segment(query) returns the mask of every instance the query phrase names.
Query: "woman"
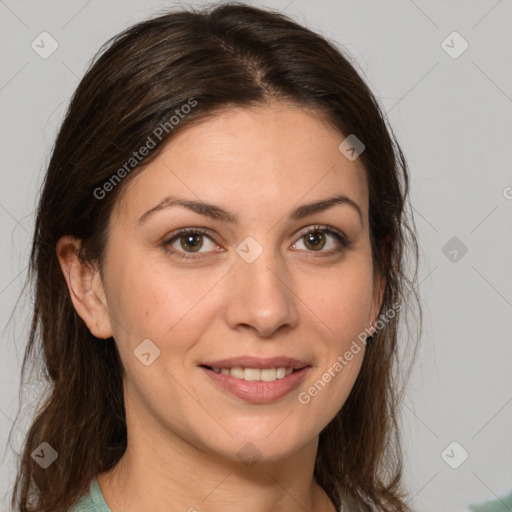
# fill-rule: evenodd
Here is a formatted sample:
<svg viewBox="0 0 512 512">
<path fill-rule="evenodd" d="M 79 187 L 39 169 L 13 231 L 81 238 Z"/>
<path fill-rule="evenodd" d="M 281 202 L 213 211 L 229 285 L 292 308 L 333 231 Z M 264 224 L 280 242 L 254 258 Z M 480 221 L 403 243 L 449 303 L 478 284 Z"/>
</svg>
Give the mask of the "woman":
<svg viewBox="0 0 512 512">
<path fill-rule="evenodd" d="M 36 286 L 33 323 L 23 369 L 31 358 L 42 358 L 50 389 L 28 432 L 12 502 L 18 511 L 148 510 L 361 511 L 410 511 L 401 484 L 402 469 L 397 414 L 400 391 L 393 370 L 397 361 L 397 328 L 410 290 L 416 298 L 415 278 L 404 275 L 404 249 L 409 241 L 417 259 L 416 238 L 405 217 L 408 177 L 405 160 L 371 92 L 349 62 L 330 42 L 280 14 L 239 4 L 226 4 L 203 10 L 171 12 L 133 26 L 109 41 L 79 84 L 57 138 L 40 199 L 30 265 Z"/>
</svg>

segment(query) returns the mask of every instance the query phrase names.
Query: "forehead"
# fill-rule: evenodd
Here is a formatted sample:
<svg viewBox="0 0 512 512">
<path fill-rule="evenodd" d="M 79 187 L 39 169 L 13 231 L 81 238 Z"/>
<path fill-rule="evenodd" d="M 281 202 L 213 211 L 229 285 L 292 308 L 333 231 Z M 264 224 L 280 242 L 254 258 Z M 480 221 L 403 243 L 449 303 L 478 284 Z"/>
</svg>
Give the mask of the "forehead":
<svg viewBox="0 0 512 512">
<path fill-rule="evenodd" d="M 158 157 L 145 168 L 130 179 L 116 206 L 116 215 L 122 218 L 137 218 L 167 195 L 172 195 L 219 204 L 247 220 L 255 220 L 264 215 L 277 215 L 282 210 L 337 194 L 347 195 L 359 205 L 366 219 L 368 205 L 366 173 L 361 160 L 350 161 L 337 149 L 345 136 L 326 123 L 315 112 L 290 104 L 281 102 L 249 108 L 230 108 L 203 121 L 185 128 L 169 141 Z"/>
</svg>

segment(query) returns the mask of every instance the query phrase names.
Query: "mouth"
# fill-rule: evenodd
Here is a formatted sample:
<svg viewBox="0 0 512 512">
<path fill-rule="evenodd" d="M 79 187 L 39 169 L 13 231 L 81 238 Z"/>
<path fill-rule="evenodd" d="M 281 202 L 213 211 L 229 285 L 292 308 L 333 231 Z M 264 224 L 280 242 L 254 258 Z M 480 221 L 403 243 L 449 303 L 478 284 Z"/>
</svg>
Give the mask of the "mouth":
<svg viewBox="0 0 512 512">
<path fill-rule="evenodd" d="M 298 387 L 312 367 L 305 362 L 296 359 L 284 358 L 260 359 L 248 357 L 206 363 L 199 366 L 202 370 L 218 387 L 243 400 L 252 403 L 266 403 L 276 401 L 282 398 Z"/>
<path fill-rule="evenodd" d="M 294 372 L 297 371 L 290 367 L 264 368 L 263 369 L 257 368 L 244 368 L 240 367 L 228 368 L 215 368 L 207 366 L 201 366 L 218 374 L 229 375 L 235 378 L 247 381 L 257 381 L 272 382 L 278 379 L 282 379 Z"/>
</svg>

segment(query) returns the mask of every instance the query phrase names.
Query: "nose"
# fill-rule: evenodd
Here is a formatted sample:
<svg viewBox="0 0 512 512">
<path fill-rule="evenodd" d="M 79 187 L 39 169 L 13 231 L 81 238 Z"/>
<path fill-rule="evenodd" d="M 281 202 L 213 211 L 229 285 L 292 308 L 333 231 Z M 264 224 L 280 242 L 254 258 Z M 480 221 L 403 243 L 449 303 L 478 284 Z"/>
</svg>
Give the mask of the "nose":
<svg viewBox="0 0 512 512">
<path fill-rule="evenodd" d="M 293 290 L 292 279 L 289 272 L 281 258 L 275 257 L 270 250 L 266 250 L 253 262 L 249 263 L 239 256 L 229 274 L 229 299 L 225 310 L 226 320 L 230 328 L 236 330 L 249 329 L 255 331 L 259 337 L 268 338 L 280 329 L 287 329 L 296 327 L 299 316 L 297 306 L 298 299 Z"/>
</svg>

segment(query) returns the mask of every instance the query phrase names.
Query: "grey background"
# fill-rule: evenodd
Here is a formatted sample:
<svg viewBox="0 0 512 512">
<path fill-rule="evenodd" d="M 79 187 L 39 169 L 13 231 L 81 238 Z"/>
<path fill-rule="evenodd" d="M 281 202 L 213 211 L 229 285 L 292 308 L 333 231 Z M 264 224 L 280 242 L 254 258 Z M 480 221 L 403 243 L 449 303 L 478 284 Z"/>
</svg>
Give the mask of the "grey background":
<svg viewBox="0 0 512 512">
<path fill-rule="evenodd" d="M 393 1 L 276 0 L 254 3 L 278 8 L 305 25 L 341 43 L 356 61 L 383 105 L 408 158 L 412 179 L 411 199 L 422 250 L 419 277 L 425 317 L 421 348 L 404 402 L 403 425 L 406 482 L 418 511 L 462 511 L 468 503 L 502 496 L 512 488 L 512 342 L 512 288 L 510 266 L 511 245 L 512 182 L 510 142 L 512 138 L 511 2 L 506 0 L 454 1 L 397 0 Z M 0 65 L 1 157 L 0 221 L 2 241 L 0 256 L 1 345 L 0 396 L 0 510 L 8 510 L 8 494 L 14 482 L 14 456 L 6 441 L 17 413 L 21 362 L 29 324 L 29 295 L 22 299 L 15 315 L 11 315 L 24 282 L 37 193 L 56 133 L 69 100 L 89 60 L 104 41 L 127 26 L 175 2 L 131 0 L 29 1 L 0 0 Z M 51 56 L 44 60 L 30 46 L 42 31 L 48 31 L 60 46 Z M 458 469 L 452 469 L 440 455 L 453 440 L 460 444 L 470 455 Z M 456 30 L 470 46 L 457 58 L 450 57 L 440 44 Z M 16 450 L 32 410 L 26 398 L 11 440 Z M 453 36 L 444 43 L 456 51 L 463 47 Z M 36 381 L 29 394 L 36 401 L 40 388 Z M 458 448 L 448 454 L 456 461 L 461 452 Z M 452 237 L 458 237 L 454 245 L 443 249 Z M 462 257 L 461 244 L 468 248 Z"/>
</svg>

